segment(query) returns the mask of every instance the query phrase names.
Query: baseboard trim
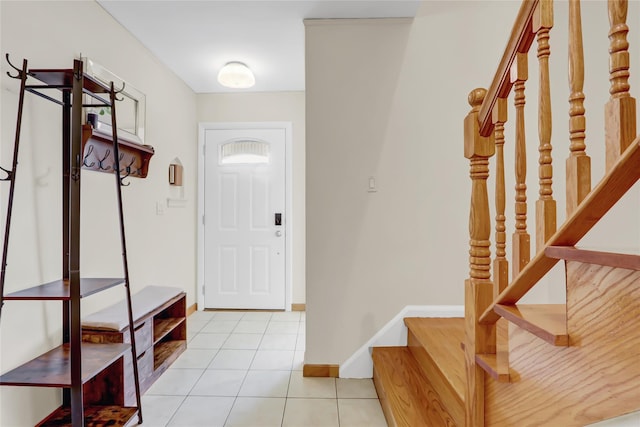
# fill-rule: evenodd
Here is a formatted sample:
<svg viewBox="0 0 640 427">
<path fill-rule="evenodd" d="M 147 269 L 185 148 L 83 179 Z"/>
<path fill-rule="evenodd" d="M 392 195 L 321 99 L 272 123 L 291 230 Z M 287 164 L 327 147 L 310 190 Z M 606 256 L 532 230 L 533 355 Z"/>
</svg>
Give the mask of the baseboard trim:
<svg viewBox="0 0 640 427">
<path fill-rule="evenodd" d="M 404 323 L 404 317 L 464 317 L 464 306 L 406 306 L 392 319 L 340 366 L 340 378 L 373 378 L 373 364 L 371 355 L 372 347 L 381 346 L 407 346 L 407 329 Z"/>
<path fill-rule="evenodd" d="M 186 312 L 187 317 L 191 315 L 192 314 L 197 311 L 197 303 L 195 303 L 192 305 L 187 307 L 187 314 Z"/>
<path fill-rule="evenodd" d="M 323 364 L 303 364 L 303 377 L 324 377 L 339 378 L 339 365 Z"/>
<path fill-rule="evenodd" d="M 291 308 L 292 311 L 306 311 L 306 304 L 302 303 L 292 303 Z"/>
</svg>

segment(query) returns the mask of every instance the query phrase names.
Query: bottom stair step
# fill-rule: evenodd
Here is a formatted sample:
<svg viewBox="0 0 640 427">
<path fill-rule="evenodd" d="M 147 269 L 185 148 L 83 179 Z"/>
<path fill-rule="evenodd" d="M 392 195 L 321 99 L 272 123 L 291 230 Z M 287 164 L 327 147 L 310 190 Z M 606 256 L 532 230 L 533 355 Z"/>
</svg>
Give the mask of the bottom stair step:
<svg viewBox="0 0 640 427">
<path fill-rule="evenodd" d="M 394 427 L 439 426 L 455 426 L 453 419 L 446 410 L 446 402 L 442 402 L 438 394 L 424 374 L 417 361 L 407 347 L 377 347 L 373 349 L 374 381 L 383 410 L 389 426 Z"/>
</svg>

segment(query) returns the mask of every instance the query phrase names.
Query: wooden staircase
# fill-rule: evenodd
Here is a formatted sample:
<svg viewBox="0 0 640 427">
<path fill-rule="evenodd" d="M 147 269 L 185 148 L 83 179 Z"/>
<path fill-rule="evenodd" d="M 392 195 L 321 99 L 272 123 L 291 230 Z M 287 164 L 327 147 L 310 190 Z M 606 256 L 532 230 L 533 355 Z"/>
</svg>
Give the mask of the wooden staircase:
<svg viewBox="0 0 640 427">
<path fill-rule="evenodd" d="M 389 426 L 457 426 L 464 425 L 464 396 L 465 378 L 464 356 L 461 345 L 464 340 L 464 318 L 408 318 L 404 320 L 408 330 L 408 347 L 378 347 L 373 349 L 374 373 L 374 382 Z"/>
<path fill-rule="evenodd" d="M 567 279 L 567 304 L 536 305 L 500 304 L 494 310 L 508 321 L 508 378 L 500 381 L 495 354 L 476 355 L 476 361 L 492 379 L 484 382 L 484 426 L 582 426 L 627 413 L 640 410 L 640 329 L 637 322 L 640 317 L 640 256 L 579 250 L 573 247 L 550 247 L 546 252 L 550 255 L 565 260 Z M 408 340 L 406 347 L 381 347 L 373 349 L 374 381 L 389 426 L 465 426 L 465 402 L 464 318 L 407 318 Z"/>
<path fill-rule="evenodd" d="M 605 107 L 606 173 L 592 189 L 590 163 L 585 144 L 584 73 L 580 0 L 569 0 L 569 83 L 570 87 L 569 156 L 566 161 L 566 219 L 556 227 L 556 204 L 552 192 L 551 121 L 549 74 L 549 32 L 553 25 L 553 0 L 524 0 L 490 89 L 474 89 L 469 96 L 470 111 L 464 121 L 465 155 L 470 161 L 471 190 L 469 276 L 465 283 L 465 319 L 405 318 L 408 333 L 407 347 L 373 348 L 374 380 L 389 426 L 485 426 L 578 427 L 640 410 L 640 255 L 587 250 L 574 247 L 640 179 L 640 139 L 636 131 L 636 105 L 629 91 L 629 44 L 627 40 L 627 0 L 609 0 L 607 4 L 610 24 L 610 98 Z M 532 239 L 527 231 L 526 138 L 524 131 L 525 84 L 529 76 L 527 55 L 535 39 L 538 45 L 539 76 L 538 101 L 539 158 L 538 162 L 539 198 L 535 203 L 535 235 Z M 505 168 L 504 151 L 507 98 L 513 91 L 515 112 L 515 230 L 512 236 L 511 261 L 507 260 Z M 566 304 L 519 304 L 520 300 L 562 259 L 565 269 Z M 495 259 L 491 259 L 491 219 L 487 186 L 490 160 L 495 154 Z"/>
</svg>

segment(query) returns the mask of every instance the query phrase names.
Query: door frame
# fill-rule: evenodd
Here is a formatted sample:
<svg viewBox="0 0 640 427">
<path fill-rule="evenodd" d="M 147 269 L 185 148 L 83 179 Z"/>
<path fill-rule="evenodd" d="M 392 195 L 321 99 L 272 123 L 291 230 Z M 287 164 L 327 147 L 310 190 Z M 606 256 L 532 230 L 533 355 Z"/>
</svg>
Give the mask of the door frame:
<svg viewBox="0 0 640 427">
<path fill-rule="evenodd" d="M 292 299 L 292 252 L 293 210 L 292 193 L 293 189 L 292 176 L 292 122 L 198 122 L 198 154 L 197 227 L 197 250 L 196 301 L 198 310 L 203 310 L 205 306 L 204 292 L 205 242 L 204 229 L 205 183 L 205 134 L 207 130 L 233 130 L 268 129 L 280 129 L 285 130 L 285 225 L 285 311 L 291 311 Z"/>
</svg>

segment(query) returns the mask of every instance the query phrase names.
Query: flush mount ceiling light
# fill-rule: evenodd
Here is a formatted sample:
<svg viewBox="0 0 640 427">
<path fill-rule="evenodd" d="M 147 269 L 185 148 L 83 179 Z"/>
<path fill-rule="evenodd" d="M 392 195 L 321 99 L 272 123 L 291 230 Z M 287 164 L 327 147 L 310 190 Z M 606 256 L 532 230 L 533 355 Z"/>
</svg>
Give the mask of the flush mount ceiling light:
<svg viewBox="0 0 640 427">
<path fill-rule="evenodd" d="M 222 68 L 218 74 L 218 81 L 221 85 L 229 88 L 242 89 L 250 88 L 255 85 L 255 78 L 252 72 L 244 63 L 238 62 L 229 62 Z"/>
</svg>

